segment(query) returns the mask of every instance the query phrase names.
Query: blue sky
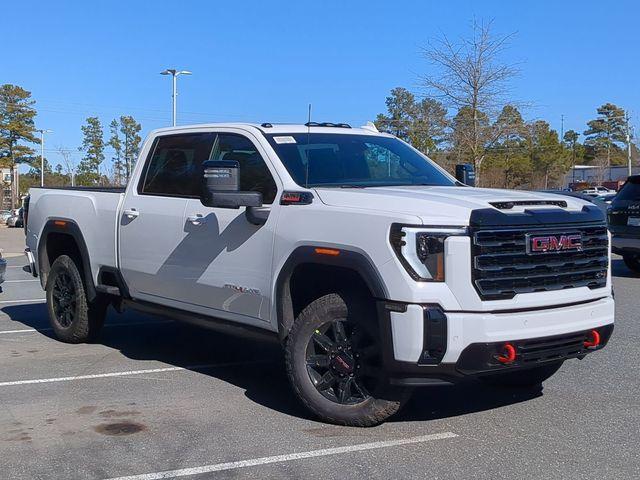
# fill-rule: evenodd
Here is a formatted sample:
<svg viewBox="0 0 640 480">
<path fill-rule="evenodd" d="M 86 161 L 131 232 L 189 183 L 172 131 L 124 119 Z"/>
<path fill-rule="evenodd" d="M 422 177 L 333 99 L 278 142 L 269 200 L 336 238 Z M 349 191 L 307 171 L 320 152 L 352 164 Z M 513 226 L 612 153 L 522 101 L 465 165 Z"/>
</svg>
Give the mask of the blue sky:
<svg viewBox="0 0 640 480">
<path fill-rule="evenodd" d="M 493 20 L 496 33 L 517 32 L 504 61 L 520 63 L 521 74 L 513 83 L 514 98 L 533 103 L 524 113 L 527 119 L 544 118 L 559 130 L 561 114 L 565 116 L 565 128 L 582 131 L 598 106 L 608 100 L 632 111 L 634 125 L 639 125 L 640 105 L 637 24 L 640 12 L 637 2 L 532 1 L 526 2 L 472 1 L 265 1 L 249 0 L 234 2 L 157 0 L 153 2 L 112 0 L 101 2 L 71 1 L 13 3 L 9 22 L 3 22 L 3 47 L 0 59 L 0 83 L 15 83 L 31 91 L 38 104 L 37 127 L 55 130 L 47 139 L 48 158 L 54 165 L 61 160 L 53 150 L 60 145 L 75 150 L 74 158 L 79 161 L 80 127 L 87 115 L 99 115 L 107 131 L 108 122 L 122 114 L 134 115 L 143 125 L 143 133 L 171 123 L 170 79 L 158 73 L 167 66 L 191 70 L 195 75 L 179 79 L 179 124 L 214 121 L 305 122 L 308 102 L 313 104 L 314 120 L 347 122 L 360 125 L 384 110 L 384 100 L 390 89 L 401 85 L 418 92 L 419 75 L 429 71 L 420 51 L 430 38 L 444 33 L 451 37 L 469 34 L 471 20 Z"/>
</svg>

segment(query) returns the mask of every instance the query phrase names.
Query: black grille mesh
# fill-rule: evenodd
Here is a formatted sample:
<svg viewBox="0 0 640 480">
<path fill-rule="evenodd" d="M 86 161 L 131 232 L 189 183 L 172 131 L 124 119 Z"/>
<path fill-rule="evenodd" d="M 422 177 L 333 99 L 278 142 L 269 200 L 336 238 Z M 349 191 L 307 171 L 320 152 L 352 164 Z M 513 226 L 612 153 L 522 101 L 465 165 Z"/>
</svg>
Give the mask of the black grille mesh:
<svg viewBox="0 0 640 480">
<path fill-rule="evenodd" d="M 536 228 L 477 230 L 473 233 L 472 253 L 473 263 L 472 267 L 474 285 L 483 300 L 509 299 L 520 293 L 527 293 L 580 287 L 599 288 L 606 286 L 608 263 L 608 240 L 606 227 L 602 225 L 595 226 L 573 226 L 569 228 Z M 526 235 L 557 235 L 582 233 L 582 250 L 526 254 Z"/>
</svg>

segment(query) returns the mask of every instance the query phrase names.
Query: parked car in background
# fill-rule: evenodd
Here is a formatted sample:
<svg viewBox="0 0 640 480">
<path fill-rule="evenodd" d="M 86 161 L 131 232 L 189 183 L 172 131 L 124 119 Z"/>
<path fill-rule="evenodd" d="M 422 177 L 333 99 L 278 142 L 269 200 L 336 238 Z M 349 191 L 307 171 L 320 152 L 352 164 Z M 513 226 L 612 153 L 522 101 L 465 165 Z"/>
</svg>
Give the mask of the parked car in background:
<svg viewBox="0 0 640 480">
<path fill-rule="evenodd" d="M 610 193 L 606 194 L 598 195 L 595 199 L 608 205 L 610 205 L 615 197 L 616 197 L 617 193 Z"/>
<path fill-rule="evenodd" d="M 608 219 L 609 229 L 612 235 L 612 251 L 623 256 L 623 260 L 628 267 L 635 272 L 640 273 L 640 175 L 628 177 L 627 181 L 613 200 L 608 211 Z"/>
<path fill-rule="evenodd" d="M 591 188 L 585 189 L 580 191 L 580 193 L 591 196 L 597 196 L 607 194 L 615 194 L 616 192 L 617 191 L 601 186 L 597 186 Z"/>
<path fill-rule="evenodd" d="M 599 207 L 602 211 L 606 213 L 608 204 L 601 200 L 597 197 L 589 195 L 579 192 L 564 190 L 539 190 L 539 192 L 544 193 L 548 193 L 567 196 L 587 201 L 594 204 Z"/>
<path fill-rule="evenodd" d="M 6 225 L 9 227 L 14 227 L 21 228 L 24 226 L 23 215 L 23 208 L 20 208 L 17 213 L 17 214 L 10 216 L 6 221 Z"/>
<path fill-rule="evenodd" d="M 0 213 L 0 222 L 6 224 L 7 219 L 12 216 L 12 212 L 9 210 L 1 210 Z"/>
</svg>

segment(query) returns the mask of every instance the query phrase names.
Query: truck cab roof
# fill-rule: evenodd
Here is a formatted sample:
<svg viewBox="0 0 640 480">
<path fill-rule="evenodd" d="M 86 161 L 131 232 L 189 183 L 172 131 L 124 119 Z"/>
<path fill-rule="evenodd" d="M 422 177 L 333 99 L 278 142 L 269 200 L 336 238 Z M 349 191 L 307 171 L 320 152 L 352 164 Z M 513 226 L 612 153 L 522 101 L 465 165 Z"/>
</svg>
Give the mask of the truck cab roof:
<svg viewBox="0 0 640 480">
<path fill-rule="evenodd" d="M 225 122 L 223 123 L 213 123 L 195 124 L 157 129 L 151 132 L 152 135 L 170 134 L 172 132 L 181 132 L 192 129 L 196 130 L 222 128 L 239 128 L 247 130 L 257 130 L 265 134 L 284 134 L 307 133 L 327 133 L 351 135 L 374 135 L 388 137 L 394 136 L 385 132 L 378 132 L 373 124 L 360 127 L 352 127 L 345 124 L 328 123 L 298 124 L 259 123 L 237 122 Z"/>
</svg>

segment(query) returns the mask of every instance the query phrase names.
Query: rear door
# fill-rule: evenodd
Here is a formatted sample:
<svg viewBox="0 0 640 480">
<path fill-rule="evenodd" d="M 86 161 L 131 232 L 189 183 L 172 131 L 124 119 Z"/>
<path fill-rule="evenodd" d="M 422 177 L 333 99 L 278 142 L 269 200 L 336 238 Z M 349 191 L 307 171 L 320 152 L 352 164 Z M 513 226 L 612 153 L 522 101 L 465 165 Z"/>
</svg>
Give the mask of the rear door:
<svg viewBox="0 0 640 480">
<path fill-rule="evenodd" d="M 184 248 L 182 231 L 184 214 L 188 199 L 199 196 L 199 185 L 196 171 L 203 158 L 209 158 L 215 139 L 215 134 L 208 132 L 174 134 L 157 137 L 151 148 L 137 186 L 127 189 L 120 220 L 120 264 L 122 273 L 133 298 L 174 306 L 181 300 L 181 275 L 183 270 L 180 264 L 184 257 Z"/>
</svg>

